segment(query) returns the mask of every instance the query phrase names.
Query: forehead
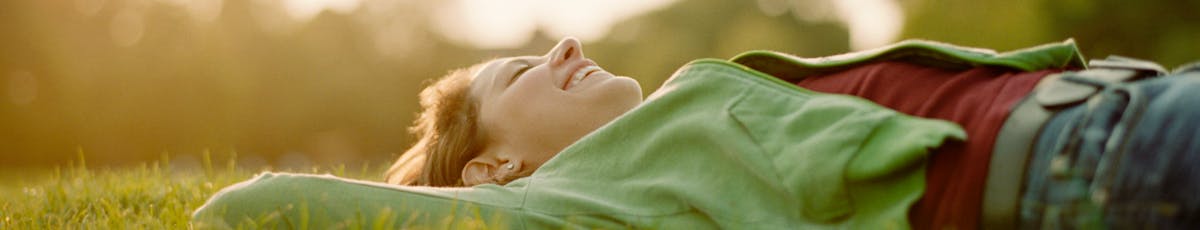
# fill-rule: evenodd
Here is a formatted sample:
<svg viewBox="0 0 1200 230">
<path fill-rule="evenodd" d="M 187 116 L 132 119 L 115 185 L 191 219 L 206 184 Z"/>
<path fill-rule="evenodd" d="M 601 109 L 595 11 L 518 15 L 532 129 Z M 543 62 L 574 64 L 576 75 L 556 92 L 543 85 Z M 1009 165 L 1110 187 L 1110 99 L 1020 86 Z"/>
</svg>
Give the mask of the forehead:
<svg viewBox="0 0 1200 230">
<path fill-rule="evenodd" d="M 483 95 L 488 87 L 492 85 L 491 83 L 496 76 L 501 66 L 501 64 L 512 58 L 502 58 L 489 61 L 481 68 L 476 71 L 472 77 L 472 81 L 470 87 L 470 96 L 478 97 Z"/>
</svg>

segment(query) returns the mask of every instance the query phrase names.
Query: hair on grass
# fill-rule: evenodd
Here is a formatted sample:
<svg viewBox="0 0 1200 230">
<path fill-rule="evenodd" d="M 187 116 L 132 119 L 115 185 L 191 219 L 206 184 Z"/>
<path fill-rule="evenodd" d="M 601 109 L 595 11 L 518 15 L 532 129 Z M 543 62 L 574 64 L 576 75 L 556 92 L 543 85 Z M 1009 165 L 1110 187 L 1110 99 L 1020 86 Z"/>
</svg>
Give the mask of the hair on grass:
<svg viewBox="0 0 1200 230">
<path fill-rule="evenodd" d="M 418 140 L 398 158 L 385 174 L 385 181 L 391 184 L 446 187 L 451 186 L 463 186 L 461 173 L 466 163 L 478 155 L 482 145 L 478 125 L 479 103 L 468 94 L 473 77 L 487 61 L 468 68 L 455 70 L 428 85 L 419 93 L 419 103 L 422 110 L 417 116 L 409 130 Z"/>
</svg>

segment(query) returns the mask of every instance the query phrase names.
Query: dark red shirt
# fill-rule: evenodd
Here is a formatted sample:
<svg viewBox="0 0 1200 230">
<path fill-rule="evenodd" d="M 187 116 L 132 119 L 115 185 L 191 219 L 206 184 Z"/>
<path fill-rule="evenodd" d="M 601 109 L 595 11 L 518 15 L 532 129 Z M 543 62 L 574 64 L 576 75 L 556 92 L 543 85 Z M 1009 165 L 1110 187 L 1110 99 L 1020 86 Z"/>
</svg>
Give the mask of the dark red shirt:
<svg viewBox="0 0 1200 230">
<path fill-rule="evenodd" d="M 1046 70 L 1031 72 L 994 67 L 978 67 L 962 70 L 952 70 L 895 61 L 873 63 L 826 75 L 809 76 L 794 83 L 802 87 L 820 92 L 855 95 L 901 112 L 915 116 L 948 120 L 960 124 L 966 131 L 968 138 L 965 142 L 948 142 L 932 152 L 926 175 L 926 190 L 923 198 L 911 209 L 910 220 L 914 229 L 978 229 L 983 191 L 995 139 L 1012 107 L 1030 92 L 1042 77 L 1062 70 Z"/>
</svg>

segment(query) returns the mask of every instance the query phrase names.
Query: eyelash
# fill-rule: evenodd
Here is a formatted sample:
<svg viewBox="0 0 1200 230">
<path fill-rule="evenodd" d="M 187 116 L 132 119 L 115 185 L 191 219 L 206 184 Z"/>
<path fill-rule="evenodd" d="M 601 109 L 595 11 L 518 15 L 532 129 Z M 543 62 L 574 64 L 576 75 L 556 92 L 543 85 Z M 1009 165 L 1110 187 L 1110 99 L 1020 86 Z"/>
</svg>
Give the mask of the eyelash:
<svg viewBox="0 0 1200 230">
<path fill-rule="evenodd" d="M 508 81 L 507 85 L 511 85 L 516 79 L 520 78 L 522 74 L 533 67 L 528 65 L 524 67 L 523 67 L 514 73 L 513 77 L 511 77 L 509 83 Z"/>
</svg>

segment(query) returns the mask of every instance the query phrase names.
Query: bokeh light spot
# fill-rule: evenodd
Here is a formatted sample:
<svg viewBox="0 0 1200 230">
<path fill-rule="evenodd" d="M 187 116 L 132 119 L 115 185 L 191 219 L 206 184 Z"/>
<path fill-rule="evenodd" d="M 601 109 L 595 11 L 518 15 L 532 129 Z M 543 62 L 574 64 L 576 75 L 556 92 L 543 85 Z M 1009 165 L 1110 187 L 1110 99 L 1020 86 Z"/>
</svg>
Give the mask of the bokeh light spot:
<svg viewBox="0 0 1200 230">
<path fill-rule="evenodd" d="M 531 39 L 536 28 L 535 19 L 529 7 L 531 1 L 462 0 L 447 4 L 445 8 L 441 8 L 434 18 L 438 28 L 449 40 L 467 44 L 486 49 L 510 48 L 522 45 Z"/>
<path fill-rule="evenodd" d="M 224 1 L 222 0 L 192 0 L 187 2 L 186 8 L 189 14 L 194 19 L 198 21 L 211 22 L 218 18 L 221 15 Z"/>
<path fill-rule="evenodd" d="M 839 17 L 846 25 L 850 34 L 851 48 L 857 50 L 867 49 L 885 45 L 891 43 L 899 36 L 904 20 L 904 16 L 901 8 L 895 0 L 840 0 L 833 1 L 836 6 Z"/>
<path fill-rule="evenodd" d="M 116 45 L 124 47 L 132 46 L 138 43 L 143 36 L 145 24 L 144 20 L 144 16 L 141 11 L 136 9 L 127 7 L 121 10 L 113 16 L 109 29 L 111 38 Z"/>
<path fill-rule="evenodd" d="M 75 0 L 74 3 L 75 9 L 81 14 L 85 16 L 93 16 L 97 14 L 104 6 L 107 0 Z"/>
<path fill-rule="evenodd" d="M 330 10 L 337 13 L 345 14 L 353 12 L 360 6 L 360 0 L 284 0 L 283 3 L 288 15 L 294 19 L 302 21 L 306 21 L 310 20 L 317 15 L 326 10 Z"/>
</svg>

